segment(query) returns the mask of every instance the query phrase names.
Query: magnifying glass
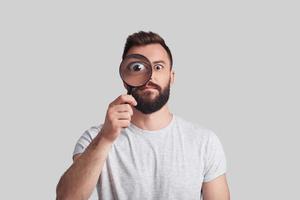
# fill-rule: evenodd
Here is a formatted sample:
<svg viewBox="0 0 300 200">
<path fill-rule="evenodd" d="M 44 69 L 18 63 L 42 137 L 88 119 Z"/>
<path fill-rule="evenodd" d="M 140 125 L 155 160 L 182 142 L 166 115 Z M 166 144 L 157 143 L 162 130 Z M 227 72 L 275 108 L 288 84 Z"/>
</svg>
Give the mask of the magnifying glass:
<svg viewBox="0 0 300 200">
<path fill-rule="evenodd" d="M 128 88 L 128 90 L 127 94 L 131 94 L 132 90 L 137 87 L 143 86 L 144 85 L 151 79 L 152 73 L 152 69 L 151 62 L 144 56 L 140 54 L 128 54 L 123 60 L 120 65 L 119 70 L 120 75 L 123 81 L 127 84 Z"/>
</svg>

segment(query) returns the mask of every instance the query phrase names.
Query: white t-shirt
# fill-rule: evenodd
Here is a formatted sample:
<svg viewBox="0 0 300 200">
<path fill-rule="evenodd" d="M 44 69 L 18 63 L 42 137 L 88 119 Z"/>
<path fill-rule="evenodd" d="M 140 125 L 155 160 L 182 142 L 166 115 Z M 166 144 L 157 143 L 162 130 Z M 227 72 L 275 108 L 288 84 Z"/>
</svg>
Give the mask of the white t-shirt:
<svg viewBox="0 0 300 200">
<path fill-rule="evenodd" d="M 103 168 L 97 184 L 98 197 L 102 200 L 180 200 L 200 200 L 202 183 L 210 181 L 226 172 L 226 160 L 222 145 L 215 133 L 208 129 L 201 127 L 196 124 L 186 121 L 178 116 L 173 114 L 172 120 L 166 127 L 156 131 L 152 131 L 144 130 L 131 123 L 128 128 L 122 129 L 121 133 L 112 146 Z M 73 155 L 83 152 L 86 148 L 101 130 L 102 125 L 94 126 L 84 132 L 76 144 Z"/>
</svg>

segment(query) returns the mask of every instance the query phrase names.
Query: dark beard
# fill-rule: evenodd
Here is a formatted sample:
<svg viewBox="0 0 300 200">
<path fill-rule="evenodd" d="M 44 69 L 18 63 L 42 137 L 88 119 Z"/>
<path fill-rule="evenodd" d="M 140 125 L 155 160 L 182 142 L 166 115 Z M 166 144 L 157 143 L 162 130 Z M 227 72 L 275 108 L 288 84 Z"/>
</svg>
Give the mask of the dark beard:
<svg viewBox="0 0 300 200">
<path fill-rule="evenodd" d="M 159 93 L 153 100 L 149 100 L 144 98 L 138 93 L 136 92 L 141 88 L 136 88 L 132 90 L 132 95 L 135 99 L 137 102 L 137 106 L 135 106 L 136 109 L 145 114 L 150 114 L 159 110 L 167 103 L 169 98 L 170 92 L 170 80 L 168 84 L 162 91 L 157 85 L 156 88 L 159 92 Z"/>
</svg>

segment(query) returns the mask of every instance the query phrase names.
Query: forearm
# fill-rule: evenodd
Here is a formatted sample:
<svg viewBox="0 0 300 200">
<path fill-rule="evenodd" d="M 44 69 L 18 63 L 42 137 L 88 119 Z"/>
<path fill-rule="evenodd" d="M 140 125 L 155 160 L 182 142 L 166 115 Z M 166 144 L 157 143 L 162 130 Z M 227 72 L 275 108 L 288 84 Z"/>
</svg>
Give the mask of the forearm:
<svg viewBox="0 0 300 200">
<path fill-rule="evenodd" d="M 96 185 L 104 164 L 112 144 L 113 143 L 101 137 L 101 134 L 98 134 L 84 152 L 80 156 L 70 167 L 64 174 L 61 178 L 57 186 L 57 199 L 61 200 L 70 199 L 74 200 L 78 199 L 82 200 L 83 199 L 88 199 Z"/>
</svg>

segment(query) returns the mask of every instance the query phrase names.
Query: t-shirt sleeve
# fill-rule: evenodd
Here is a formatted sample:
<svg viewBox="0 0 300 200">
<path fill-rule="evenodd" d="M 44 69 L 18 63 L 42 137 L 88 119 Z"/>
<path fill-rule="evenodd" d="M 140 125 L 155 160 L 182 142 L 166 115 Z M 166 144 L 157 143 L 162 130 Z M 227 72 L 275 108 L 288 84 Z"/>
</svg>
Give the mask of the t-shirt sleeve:
<svg viewBox="0 0 300 200">
<path fill-rule="evenodd" d="M 204 168 L 204 172 L 203 176 L 204 176 L 203 182 L 208 182 L 216 178 L 221 175 L 225 174 L 226 172 L 227 165 L 226 164 L 226 159 L 222 144 L 216 134 L 212 131 L 211 130 L 209 135 L 208 133 L 208 135 L 205 152 L 205 158 L 204 163 L 205 161 Z"/>
<path fill-rule="evenodd" d="M 78 140 L 76 144 L 73 152 L 73 156 L 80 153 L 83 153 L 88 146 L 96 136 L 97 136 L 100 131 L 102 127 L 102 125 L 98 125 L 100 126 L 93 126 L 86 130 Z"/>
</svg>

